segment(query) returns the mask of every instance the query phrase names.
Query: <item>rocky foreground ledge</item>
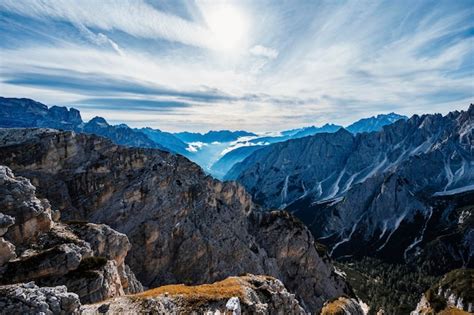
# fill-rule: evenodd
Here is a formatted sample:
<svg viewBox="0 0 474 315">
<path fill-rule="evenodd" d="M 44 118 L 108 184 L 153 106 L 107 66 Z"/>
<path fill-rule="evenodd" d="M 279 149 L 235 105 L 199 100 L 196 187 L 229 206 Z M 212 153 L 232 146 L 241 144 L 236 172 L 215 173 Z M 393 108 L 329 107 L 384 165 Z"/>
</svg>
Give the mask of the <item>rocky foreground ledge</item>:
<svg viewBox="0 0 474 315">
<path fill-rule="evenodd" d="M 133 295 L 123 296 L 101 303 L 83 306 L 81 310 L 82 314 L 97 314 L 106 312 L 112 314 L 131 312 L 136 313 L 148 312 L 162 314 L 290 314 L 306 314 L 293 294 L 289 293 L 279 279 L 267 276 L 257 276 L 249 274 L 241 277 L 230 277 L 222 281 L 197 286 L 175 285 L 164 286 Z"/>
</svg>

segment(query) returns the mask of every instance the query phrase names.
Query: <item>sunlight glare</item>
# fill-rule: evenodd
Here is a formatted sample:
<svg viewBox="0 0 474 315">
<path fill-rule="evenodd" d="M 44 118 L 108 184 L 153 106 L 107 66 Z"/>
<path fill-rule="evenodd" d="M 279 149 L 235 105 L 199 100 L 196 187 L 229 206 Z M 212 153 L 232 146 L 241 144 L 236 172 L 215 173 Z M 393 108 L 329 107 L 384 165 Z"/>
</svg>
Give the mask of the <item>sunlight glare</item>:
<svg viewBox="0 0 474 315">
<path fill-rule="evenodd" d="M 237 8 L 228 4 L 210 7 L 205 14 L 206 21 L 209 28 L 213 35 L 212 44 L 213 48 L 226 51 L 235 51 L 241 48 L 247 32 L 247 22 L 243 13 Z"/>
</svg>

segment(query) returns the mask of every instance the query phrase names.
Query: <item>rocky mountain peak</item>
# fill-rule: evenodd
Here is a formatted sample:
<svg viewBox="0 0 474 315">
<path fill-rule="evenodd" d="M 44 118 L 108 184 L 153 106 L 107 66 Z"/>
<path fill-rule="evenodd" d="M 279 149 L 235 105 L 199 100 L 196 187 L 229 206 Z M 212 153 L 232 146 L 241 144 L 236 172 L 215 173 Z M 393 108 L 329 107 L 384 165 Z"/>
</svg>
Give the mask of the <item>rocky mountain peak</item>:
<svg viewBox="0 0 474 315">
<path fill-rule="evenodd" d="M 204 174 L 200 167 L 181 156 L 157 150 L 121 147 L 93 135 L 46 131 L 37 137 L 26 136 L 27 142 L 18 144 L 18 139 L 11 141 L 14 130 L 0 128 L 0 162 L 7 165 L 20 175 L 30 178 L 38 188 L 38 193 L 48 198 L 53 208 L 60 210 L 63 220 L 89 221 L 99 224 L 106 224 L 126 235 L 132 245 L 124 261 L 144 284 L 150 287 L 176 283 L 197 284 L 214 282 L 229 276 L 245 273 L 264 274 L 280 279 L 288 290 L 295 293 L 297 298 L 306 310 L 319 311 L 326 300 L 351 293 L 343 279 L 337 275 L 327 257 L 318 251 L 311 233 L 289 214 L 278 212 L 264 212 L 256 205 L 242 186 L 231 182 L 220 182 Z M 88 230 L 86 235 L 75 229 L 86 229 L 102 230 L 89 225 L 72 224 L 67 229 L 95 248 L 95 239 L 101 239 Z M 118 264 L 122 262 L 124 252 L 110 246 L 105 246 L 110 254 L 105 254 L 97 249 L 96 253 Z M 38 135 L 38 130 L 29 130 L 34 134 Z M 126 243 L 119 247 L 127 248 Z"/>
<path fill-rule="evenodd" d="M 436 226 L 448 224 L 437 221 L 441 209 L 433 204 L 433 197 L 467 194 L 473 190 L 474 174 L 473 164 L 474 156 L 474 118 L 471 110 L 450 113 L 445 116 L 439 114 L 414 116 L 407 120 L 403 119 L 385 127 L 379 132 L 359 133 L 355 136 L 342 129 L 333 134 L 317 134 L 313 136 L 270 145 L 253 153 L 231 169 L 227 178 L 236 180 L 244 185 L 258 203 L 266 207 L 278 207 L 293 212 L 308 224 L 315 235 L 332 248 L 331 255 L 361 254 L 396 258 L 403 261 L 418 252 L 420 244 L 429 223 Z M 460 267 L 472 258 L 472 253 L 464 243 L 468 242 L 469 230 L 461 230 L 459 237 L 464 240 L 454 245 L 450 243 L 441 246 L 455 246 L 463 256 L 454 255 L 452 264 Z M 469 197 L 458 195 L 451 203 L 462 205 L 468 204 Z M 369 248 L 359 244 L 371 244 Z"/>
</svg>

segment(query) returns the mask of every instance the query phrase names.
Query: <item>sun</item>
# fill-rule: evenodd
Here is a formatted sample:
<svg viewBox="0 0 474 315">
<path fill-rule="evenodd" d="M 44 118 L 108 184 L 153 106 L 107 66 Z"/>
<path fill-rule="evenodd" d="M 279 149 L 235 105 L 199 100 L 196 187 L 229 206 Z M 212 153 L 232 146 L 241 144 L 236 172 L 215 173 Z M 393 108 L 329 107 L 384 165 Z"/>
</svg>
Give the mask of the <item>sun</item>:
<svg viewBox="0 0 474 315">
<path fill-rule="evenodd" d="M 211 43 L 212 48 L 219 50 L 230 51 L 239 50 L 244 42 L 247 31 L 247 21 L 242 11 L 235 7 L 229 4 L 221 4 L 209 7 L 205 15 L 205 19 L 212 36 Z"/>
</svg>

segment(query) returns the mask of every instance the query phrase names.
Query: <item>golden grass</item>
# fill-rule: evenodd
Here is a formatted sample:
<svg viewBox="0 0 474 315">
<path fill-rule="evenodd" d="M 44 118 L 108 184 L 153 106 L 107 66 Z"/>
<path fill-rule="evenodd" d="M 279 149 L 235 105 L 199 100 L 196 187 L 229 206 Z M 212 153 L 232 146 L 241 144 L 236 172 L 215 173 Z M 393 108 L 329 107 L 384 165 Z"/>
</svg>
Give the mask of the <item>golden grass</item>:
<svg viewBox="0 0 474 315">
<path fill-rule="evenodd" d="M 343 307 L 345 304 L 345 302 L 343 300 L 339 299 L 337 300 L 335 300 L 329 303 L 324 306 L 321 312 L 321 315 L 341 315 L 345 314 Z"/>
<path fill-rule="evenodd" d="M 165 294 L 172 296 L 180 296 L 188 300 L 214 300 L 227 299 L 235 296 L 243 299 L 245 294 L 244 290 L 244 286 L 238 278 L 231 277 L 224 280 L 210 284 L 206 284 L 194 286 L 189 286 L 182 284 L 161 286 L 157 288 L 152 289 L 133 295 L 133 297 L 140 298 L 145 298 L 154 297 Z"/>
<path fill-rule="evenodd" d="M 438 315 L 467 315 L 471 314 L 467 312 L 456 308 L 447 308 L 438 313 Z"/>
</svg>

